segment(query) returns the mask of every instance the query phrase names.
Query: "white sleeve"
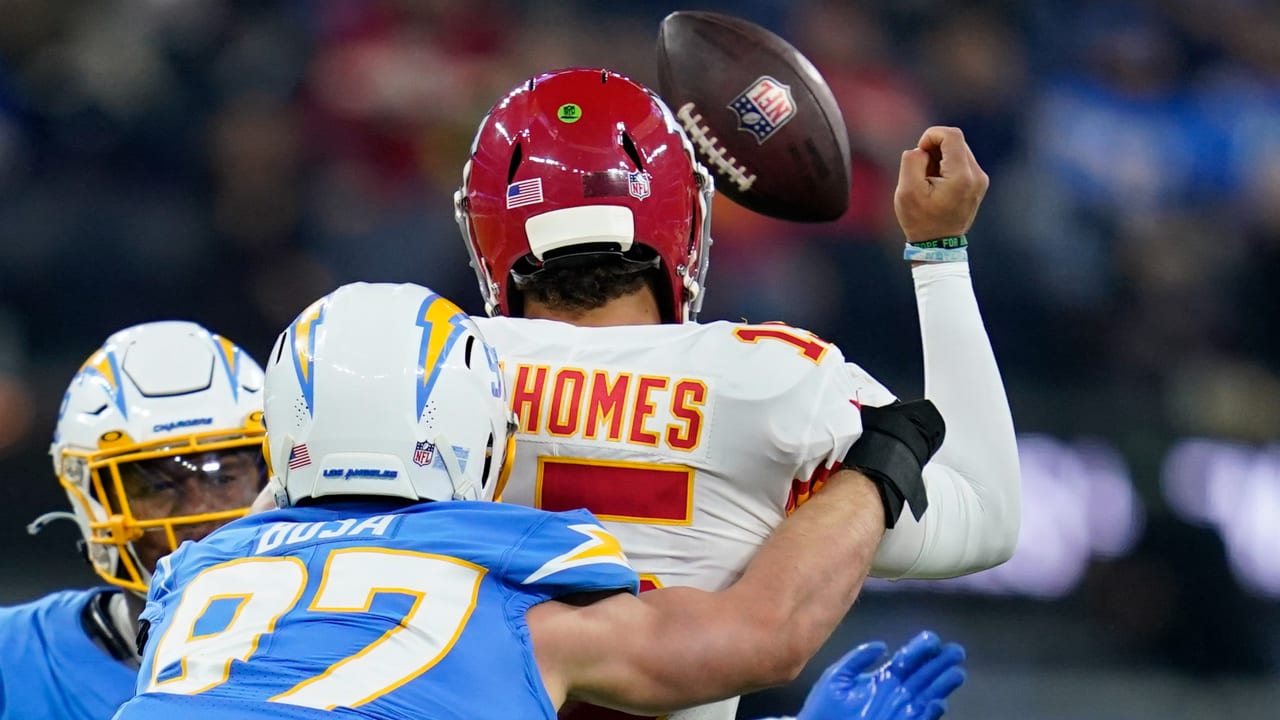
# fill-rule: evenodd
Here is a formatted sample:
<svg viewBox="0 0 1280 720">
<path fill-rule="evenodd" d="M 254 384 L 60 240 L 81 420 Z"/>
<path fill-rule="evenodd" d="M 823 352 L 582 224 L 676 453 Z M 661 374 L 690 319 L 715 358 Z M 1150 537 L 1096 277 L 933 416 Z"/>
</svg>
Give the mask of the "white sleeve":
<svg viewBox="0 0 1280 720">
<path fill-rule="evenodd" d="M 967 262 L 924 265 L 913 269 L 922 334 L 925 374 L 925 396 L 935 403 L 946 422 L 946 437 L 940 449 L 923 471 L 930 504 L 919 523 L 905 511 L 894 529 L 886 532 L 873 563 L 871 575 L 892 579 L 950 577 L 975 572 L 1001 564 L 1012 555 L 1019 534 L 1021 501 L 1020 474 L 1014 429 L 1006 395 L 972 287 Z"/>
</svg>

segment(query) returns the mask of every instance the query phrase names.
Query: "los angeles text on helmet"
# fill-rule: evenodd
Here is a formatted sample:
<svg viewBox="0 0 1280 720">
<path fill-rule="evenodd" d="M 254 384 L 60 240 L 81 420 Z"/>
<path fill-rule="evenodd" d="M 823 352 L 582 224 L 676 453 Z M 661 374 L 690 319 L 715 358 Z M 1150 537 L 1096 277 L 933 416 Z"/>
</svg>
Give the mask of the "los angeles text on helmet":
<svg viewBox="0 0 1280 720">
<path fill-rule="evenodd" d="M 518 432 L 535 435 L 544 430 L 551 436 L 606 440 L 655 447 L 663 445 L 671 449 L 688 452 L 696 449 L 700 444 L 709 394 L 706 382 L 695 378 L 598 370 L 519 363 L 515 368 L 511 391 L 512 408 L 519 419 Z"/>
</svg>

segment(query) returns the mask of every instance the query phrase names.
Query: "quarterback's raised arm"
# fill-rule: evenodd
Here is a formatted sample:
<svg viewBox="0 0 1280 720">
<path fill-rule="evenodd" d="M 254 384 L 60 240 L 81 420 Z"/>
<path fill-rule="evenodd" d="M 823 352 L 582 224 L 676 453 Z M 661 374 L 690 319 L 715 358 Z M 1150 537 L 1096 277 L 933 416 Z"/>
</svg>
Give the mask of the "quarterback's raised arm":
<svg viewBox="0 0 1280 720">
<path fill-rule="evenodd" d="M 935 404 L 946 421 L 946 440 L 924 471 L 930 507 L 919 522 L 906 512 L 883 540 L 871 574 L 883 577 L 948 577 L 982 570 L 1005 562 L 1014 552 L 1020 525 L 1020 475 L 1014 430 L 1006 395 L 970 280 L 966 236 L 987 187 L 987 180 L 957 128 L 930 127 L 916 148 L 904 153 L 894 207 L 908 242 L 904 255 L 912 261 L 924 350 L 925 396 Z"/>
<path fill-rule="evenodd" d="M 843 618 L 859 592 L 885 524 L 876 487 L 859 473 L 843 470 L 832 475 L 825 488 L 774 531 L 733 586 L 715 593 L 689 588 L 664 588 L 636 596 L 621 594 L 582 604 L 553 601 L 534 606 L 527 615 L 538 664 L 553 704 L 569 698 L 637 713 L 656 714 L 724 698 L 792 680 Z"/>
</svg>

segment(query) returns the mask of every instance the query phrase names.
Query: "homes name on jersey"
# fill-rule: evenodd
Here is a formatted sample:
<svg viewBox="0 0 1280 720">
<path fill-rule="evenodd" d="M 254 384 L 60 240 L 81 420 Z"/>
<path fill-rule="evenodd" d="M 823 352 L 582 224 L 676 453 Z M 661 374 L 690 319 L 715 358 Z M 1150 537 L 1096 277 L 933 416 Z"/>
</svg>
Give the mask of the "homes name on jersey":
<svg viewBox="0 0 1280 720">
<path fill-rule="evenodd" d="M 700 447 L 709 409 L 710 393 L 706 381 L 695 378 L 525 363 L 515 366 L 510 388 L 512 407 L 518 418 L 518 433 L 590 440 L 601 440 L 688 452 Z"/>
<path fill-rule="evenodd" d="M 254 553 L 261 554 L 286 545 L 294 545 L 318 539 L 323 540 L 356 537 L 384 537 L 396 519 L 397 515 L 376 515 L 363 518 L 347 518 L 339 520 L 314 522 L 280 522 L 269 525 L 266 531 L 259 537 Z"/>
</svg>

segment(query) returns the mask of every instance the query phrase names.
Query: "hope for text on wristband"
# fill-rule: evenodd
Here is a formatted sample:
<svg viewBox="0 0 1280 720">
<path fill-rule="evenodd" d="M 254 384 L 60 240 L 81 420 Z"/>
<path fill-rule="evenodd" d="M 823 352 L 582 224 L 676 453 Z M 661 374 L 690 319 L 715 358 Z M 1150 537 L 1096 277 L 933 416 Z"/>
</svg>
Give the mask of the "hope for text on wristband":
<svg viewBox="0 0 1280 720">
<path fill-rule="evenodd" d="M 943 249 L 947 250 L 954 249 L 966 248 L 968 244 L 966 235 L 960 235 L 939 238 L 923 241 L 909 243 L 912 247 L 922 249 Z"/>
</svg>

